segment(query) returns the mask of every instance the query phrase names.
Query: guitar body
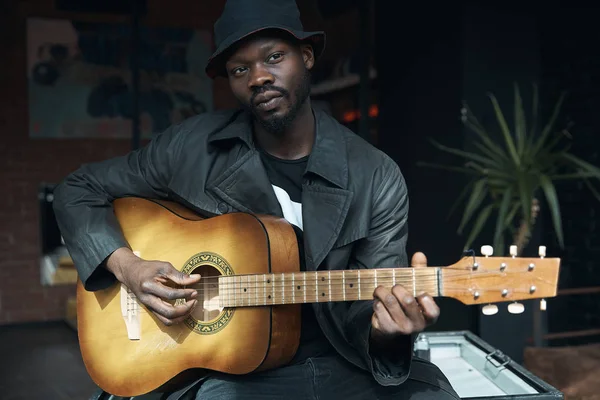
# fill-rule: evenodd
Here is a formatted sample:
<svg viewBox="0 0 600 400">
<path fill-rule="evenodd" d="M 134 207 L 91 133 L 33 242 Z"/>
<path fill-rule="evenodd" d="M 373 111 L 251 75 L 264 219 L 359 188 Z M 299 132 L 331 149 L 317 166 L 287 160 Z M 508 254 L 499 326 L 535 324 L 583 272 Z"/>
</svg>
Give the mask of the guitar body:
<svg viewBox="0 0 600 400">
<path fill-rule="evenodd" d="M 115 214 L 131 249 L 144 259 L 170 262 L 174 267 L 187 273 L 199 273 L 203 276 L 197 287 L 199 291 L 199 303 L 186 322 L 167 327 L 143 307 L 119 282 L 106 289 L 94 292 L 86 291 L 80 281 L 77 290 L 78 335 L 83 358 L 91 378 L 104 390 L 114 395 L 127 397 L 151 392 L 190 371 L 198 378 L 204 370 L 213 370 L 233 374 L 246 374 L 279 366 L 289 361 L 297 350 L 300 334 L 300 304 L 214 309 L 201 304 L 215 304 L 209 297 L 218 292 L 216 277 L 220 275 L 260 274 L 299 271 L 299 259 L 297 239 L 292 227 L 283 219 L 267 216 L 254 216 L 242 213 L 229 214 L 205 219 L 174 203 L 133 198 L 124 198 L 114 201 Z"/>
</svg>

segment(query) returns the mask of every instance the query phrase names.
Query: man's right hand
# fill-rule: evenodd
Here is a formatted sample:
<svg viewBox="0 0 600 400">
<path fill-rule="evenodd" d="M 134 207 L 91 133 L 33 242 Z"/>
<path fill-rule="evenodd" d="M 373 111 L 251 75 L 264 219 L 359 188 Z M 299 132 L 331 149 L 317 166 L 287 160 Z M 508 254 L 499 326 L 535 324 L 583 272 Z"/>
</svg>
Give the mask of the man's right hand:
<svg viewBox="0 0 600 400">
<path fill-rule="evenodd" d="M 158 319 L 168 326 L 181 322 L 188 316 L 197 303 L 197 291 L 191 288 L 187 289 L 172 287 L 173 284 L 181 286 L 188 286 L 199 282 L 201 275 L 187 275 L 179 271 L 167 262 L 144 260 L 138 257 L 128 248 L 119 248 L 108 257 L 105 267 L 114 274 L 116 278 L 130 289 L 141 303 L 147 307 Z M 166 300 L 173 301 L 177 299 L 186 299 L 185 304 L 175 306 Z"/>
</svg>

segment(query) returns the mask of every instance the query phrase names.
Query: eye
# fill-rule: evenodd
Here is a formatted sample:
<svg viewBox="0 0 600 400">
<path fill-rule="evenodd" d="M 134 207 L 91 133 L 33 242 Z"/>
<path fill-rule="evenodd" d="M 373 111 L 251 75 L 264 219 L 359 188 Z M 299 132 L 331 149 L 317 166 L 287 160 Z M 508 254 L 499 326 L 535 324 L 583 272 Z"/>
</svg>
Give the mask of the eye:
<svg viewBox="0 0 600 400">
<path fill-rule="evenodd" d="M 282 59 L 283 55 L 283 52 L 279 52 L 272 54 L 268 57 L 267 62 L 278 62 Z"/>
<path fill-rule="evenodd" d="M 230 70 L 230 74 L 236 76 L 238 76 L 244 72 L 246 68 L 244 67 L 237 67 Z"/>
</svg>

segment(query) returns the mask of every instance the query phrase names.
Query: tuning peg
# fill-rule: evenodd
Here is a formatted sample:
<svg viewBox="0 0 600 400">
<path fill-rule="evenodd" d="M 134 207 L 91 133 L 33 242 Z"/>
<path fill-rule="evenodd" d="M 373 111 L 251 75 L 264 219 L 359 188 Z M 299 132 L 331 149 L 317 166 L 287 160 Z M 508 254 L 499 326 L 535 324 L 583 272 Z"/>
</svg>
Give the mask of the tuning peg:
<svg viewBox="0 0 600 400">
<path fill-rule="evenodd" d="M 487 257 L 492 255 L 493 253 L 493 247 L 489 245 L 485 245 L 481 247 L 481 254 L 482 254 Z"/>
<path fill-rule="evenodd" d="M 546 246 L 539 246 L 538 253 L 540 257 L 540 258 L 544 258 L 546 255 Z"/>
<path fill-rule="evenodd" d="M 546 311 L 546 301 L 545 299 L 541 299 L 540 302 L 540 310 L 545 311 Z"/>
<path fill-rule="evenodd" d="M 519 314 L 523 312 L 524 310 L 524 305 L 520 303 L 515 302 L 508 305 L 508 311 L 512 314 Z"/>
<path fill-rule="evenodd" d="M 485 306 L 482 309 L 482 313 L 485 315 L 493 315 L 497 313 L 498 311 L 498 307 L 495 305 L 490 304 Z"/>
<path fill-rule="evenodd" d="M 511 245 L 509 250 L 510 254 L 513 258 L 517 256 L 518 252 L 517 250 L 517 246 L 515 245 Z"/>
</svg>

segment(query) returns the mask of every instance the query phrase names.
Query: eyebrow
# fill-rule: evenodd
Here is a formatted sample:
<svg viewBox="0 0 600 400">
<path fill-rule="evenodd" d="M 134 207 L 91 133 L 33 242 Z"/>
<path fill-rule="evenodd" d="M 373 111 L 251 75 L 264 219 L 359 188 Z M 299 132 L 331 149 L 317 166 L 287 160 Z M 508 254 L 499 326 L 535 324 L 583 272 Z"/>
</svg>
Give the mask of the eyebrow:
<svg viewBox="0 0 600 400">
<path fill-rule="evenodd" d="M 266 52 L 270 51 L 271 50 L 275 47 L 279 45 L 286 44 L 283 42 L 270 41 L 260 46 L 259 47 L 259 51 Z M 244 62 L 244 58 L 239 56 L 240 55 L 233 55 L 229 58 L 228 63 L 242 63 Z"/>
</svg>

